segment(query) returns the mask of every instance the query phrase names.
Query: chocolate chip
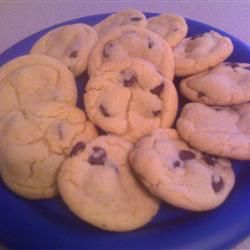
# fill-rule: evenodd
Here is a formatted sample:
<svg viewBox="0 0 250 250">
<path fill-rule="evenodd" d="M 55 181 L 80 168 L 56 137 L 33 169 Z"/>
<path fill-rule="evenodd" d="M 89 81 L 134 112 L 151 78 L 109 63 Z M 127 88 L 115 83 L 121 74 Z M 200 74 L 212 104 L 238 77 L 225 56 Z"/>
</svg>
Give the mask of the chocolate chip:
<svg viewBox="0 0 250 250">
<path fill-rule="evenodd" d="M 110 42 L 109 42 L 104 46 L 103 53 L 103 57 L 105 57 L 106 58 L 110 56 L 109 51 L 109 49 L 113 47 L 114 45 Z"/>
<path fill-rule="evenodd" d="M 136 22 L 142 20 L 142 18 L 140 17 L 134 17 L 130 18 L 131 21 L 135 21 Z"/>
<path fill-rule="evenodd" d="M 148 48 L 150 49 L 154 46 L 154 42 L 149 38 L 148 39 Z"/>
<path fill-rule="evenodd" d="M 110 116 L 106 108 L 102 105 L 99 106 L 101 112 L 105 117 L 109 117 Z"/>
<path fill-rule="evenodd" d="M 158 116 L 161 112 L 161 110 L 156 110 L 158 111 L 152 111 L 152 112 L 154 116 Z"/>
<path fill-rule="evenodd" d="M 75 50 L 76 51 L 72 51 L 69 55 L 69 57 L 74 58 L 76 58 L 78 54 L 79 53 Z"/>
<path fill-rule="evenodd" d="M 103 148 L 99 147 L 93 147 L 93 152 L 90 156 L 88 160 L 90 164 L 95 165 L 104 165 L 107 155 L 105 150 Z"/>
<path fill-rule="evenodd" d="M 200 98 L 206 96 L 204 92 L 199 91 L 198 94 L 199 99 Z"/>
<path fill-rule="evenodd" d="M 179 152 L 179 156 L 181 160 L 187 160 L 194 159 L 195 158 L 195 154 L 192 152 L 188 150 L 182 150 Z"/>
<path fill-rule="evenodd" d="M 58 124 L 57 128 L 58 130 L 59 139 L 62 140 L 63 138 L 63 125 L 62 124 Z"/>
<path fill-rule="evenodd" d="M 211 155 L 207 154 L 203 154 L 202 159 L 203 157 L 203 159 L 207 164 L 212 165 L 214 166 L 217 162 L 217 158 Z"/>
<path fill-rule="evenodd" d="M 234 62 L 226 62 L 225 65 L 229 66 L 234 69 L 234 68 L 239 67 L 239 64 L 238 64 Z"/>
<path fill-rule="evenodd" d="M 162 81 L 162 83 L 153 89 L 150 90 L 152 94 L 154 94 L 160 96 L 160 95 L 164 88 L 164 84 Z"/>
<path fill-rule="evenodd" d="M 181 162 L 177 160 L 174 162 L 174 167 L 180 167 L 181 166 Z"/>
<path fill-rule="evenodd" d="M 249 71 L 250 71 L 250 66 L 246 66 L 248 67 L 245 67 L 243 68 Z"/>
<path fill-rule="evenodd" d="M 223 188 L 224 186 L 224 182 L 222 178 L 222 177 L 215 175 L 217 176 L 213 175 L 212 176 L 212 187 L 215 193 L 216 193 L 220 192 Z"/>
<path fill-rule="evenodd" d="M 107 132 L 101 128 L 95 125 L 96 129 L 98 133 L 98 135 L 107 135 Z"/>
<path fill-rule="evenodd" d="M 189 39 L 192 40 L 196 40 L 194 39 L 204 36 L 202 34 L 198 34 L 198 35 L 193 36 Z"/>
<path fill-rule="evenodd" d="M 218 107 L 214 107 L 214 108 L 216 111 L 220 111 L 224 109 Z"/>
<path fill-rule="evenodd" d="M 82 152 L 85 148 L 85 143 L 83 142 L 78 142 L 72 149 L 69 156 L 71 157 L 79 153 L 80 152 Z"/>
<path fill-rule="evenodd" d="M 128 71 L 122 71 L 121 73 L 123 76 L 123 83 L 125 87 L 129 87 L 138 82 L 138 80 L 136 76 L 132 73 Z"/>
</svg>

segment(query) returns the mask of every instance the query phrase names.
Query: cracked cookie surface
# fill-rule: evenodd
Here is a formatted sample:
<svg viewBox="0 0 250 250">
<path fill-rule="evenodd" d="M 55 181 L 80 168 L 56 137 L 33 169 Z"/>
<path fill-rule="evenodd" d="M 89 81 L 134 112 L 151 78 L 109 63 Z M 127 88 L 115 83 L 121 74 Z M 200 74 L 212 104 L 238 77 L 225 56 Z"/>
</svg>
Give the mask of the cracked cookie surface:
<svg viewBox="0 0 250 250">
<path fill-rule="evenodd" d="M 177 128 L 182 138 L 194 147 L 201 151 L 220 156 L 242 160 L 250 160 L 250 154 L 250 103 L 228 106 L 209 106 L 199 103 L 190 103 L 185 105 L 177 121 Z"/>
<path fill-rule="evenodd" d="M 113 14 L 109 16 L 102 21 L 95 25 L 94 24 L 94 28 L 98 34 L 99 37 L 101 37 L 107 33 L 111 32 L 116 28 L 120 27 L 124 25 L 134 25 L 144 27 L 146 27 L 147 21 L 143 13 L 137 10 L 133 9 L 129 9 L 127 10 L 121 11 Z"/>
<path fill-rule="evenodd" d="M 188 146 L 179 136 L 176 130 L 172 129 L 157 129 L 150 135 L 143 138 L 136 144 L 134 149 L 130 153 L 129 157 L 132 167 L 139 179 L 152 193 L 161 199 L 175 206 L 190 210 L 201 211 L 212 209 L 222 204 L 229 194 L 233 187 L 235 180 L 234 173 L 231 167 L 231 162 L 223 158 L 219 158 L 206 154 L 201 153 Z"/>
<path fill-rule="evenodd" d="M 173 79 L 174 71 L 174 59 L 172 51 L 168 44 L 157 34 L 145 28 L 137 26 L 131 25 L 126 25 L 119 28 L 114 29 L 113 31 L 100 38 L 93 49 L 89 60 L 88 71 L 89 75 L 92 76 L 97 72 L 104 63 L 112 61 L 118 64 L 124 62 L 122 61 L 131 56 L 141 58 L 147 60 L 155 65 L 161 74 L 171 80 Z"/>
<path fill-rule="evenodd" d="M 230 39 L 212 30 L 211 31 L 198 35 L 191 37 L 187 37 L 182 41 L 173 49 L 175 60 L 175 76 L 184 76 L 196 74 L 215 66 L 223 61 L 230 56 L 233 51 L 233 45 Z"/>
<path fill-rule="evenodd" d="M 168 43 L 170 47 L 174 47 L 184 39 L 187 33 L 188 29 L 188 27 L 184 18 L 175 14 L 167 13 L 165 13 L 160 15 L 152 17 L 147 19 L 148 23 L 147 24 L 147 28 L 157 33 Z"/>
<path fill-rule="evenodd" d="M 40 38 L 33 46 L 30 52 L 32 54 L 41 54 L 49 56 L 55 58 L 66 65 L 75 77 L 79 75 L 86 70 L 90 53 L 93 47 L 97 41 L 97 34 L 95 30 L 90 26 L 82 23 L 68 25 L 59 27 L 50 31 Z"/>
<path fill-rule="evenodd" d="M 19 110 L 14 110 L 3 117 L 0 124 L 1 136 L 0 148 L 1 162 L 0 170 L 2 179 L 9 188 L 14 192 L 26 198 L 35 199 L 49 198 L 57 195 L 56 177 L 58 170 L 65 159 L 75 151 L 81 149 L 81 145 L 96 137 L 97 133 L 94 127 L 86 118 L 84 112 L 77 108 L 63 103 L 50 102 L 40 105 L 36 105 L 26 113 Z"/>
<path fill-rule="evenodd" d="M 175 119 L 178 101 L 176 91 L 174 84 L 167 79 L 158 72 L 154 65 L 142 59 L 129 58 L 120 63 L 106 63 L 98 72 L 96 76 L 91 78 L 87 84 L 86 89 L 86 93 L 84 97 L 85 108 L 89 118 L 94 124 L 106 131 L 120 136 L 132 142 L 149 133 L 155 128 L 164 127 L 170 127 Z"/>
<path fill-rule="evenodd" d="M 58 187 L 64 201 L 72 211 L 74 213 L 83 220 L 93 225 L 106 230 L 113 231 L 127 231 L 136 229 L 148 223 L 157 212 L 159 208 L 159 204 L 158 200 L 149 194 L 140 183 L 138 183 L 132 173 L 128 163 L 128 153 L 132 147 L 130 143 L 116 136 L 101 136 L 87 144 L 84 150 L 76 156 L 73 156 L 65 161 L 58 175 Z"/>
<path fill-rule="evenodd" d="M 194 76 L 188 77 L 182 80 L 180 84 L 180 90 L 183 95 L 191 101 L 203 103 L 209 105 L 226 105 L 239 104 L 250 101 L 250 64 L 230 62 L 226 62 L 217 66 L 212 69 Z"/>
<path fill-rule="evenodd" d="M 18 110 L 27 111 L 37 103 L 41 103 L 49 101 L 63 102 L 75 106 L 77 97 L 76 83 L 71 73 L 63 64 L 52 58 L 41 55 L 26 55 L 14 59 L 1 67 L 0 72 L 0 119 L 5 115 L 14 110 Z"/>
</svg>

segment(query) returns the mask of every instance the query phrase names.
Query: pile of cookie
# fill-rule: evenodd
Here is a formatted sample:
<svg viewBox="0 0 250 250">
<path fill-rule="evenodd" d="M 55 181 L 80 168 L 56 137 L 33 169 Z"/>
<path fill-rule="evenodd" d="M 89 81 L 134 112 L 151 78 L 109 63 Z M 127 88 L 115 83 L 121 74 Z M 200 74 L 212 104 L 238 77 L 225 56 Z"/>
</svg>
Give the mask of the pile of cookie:
<svg viewBox="0 0 250 250">
<path fill-rule="evenodd" d="M 46 199 L 59 194 L 72 212 L 85 221 L 102 229 L 113 231 L 127 231 L 136 229 L 148 223 L 158 211 L 161 200 L 178 207 L 195 211 L 203 211 L 213 209 L 223 203 L 234 186 L 235 179 L 230 160 L 222 157 L 245 160 L 250 158 L 250 128 L 248 124 L 250 120 L 250 109 L 248 89 L 250 85 L 250 64 L 224 62 L 233 51 L 233 45 L 229 38 L 212 31 L 196 36 L 186 38 L 188 28 L 184 18 L 174 14 L 163 14 L 146 19 L 143 13 L 132 9 L 113 14 L 94 26 L 79 23 L 56 28 L 44 35 L 33 45 L 30 54 L 16 58 L 1 67 L 0 72 L 0 132 L 1 178 L 10 190 L 23 197 L 31 199 Z M 89 77 L 83 98 L 86 112 L 76 107 L 77 97 L 75 77 L 87 70 Z M 176 88 L 188 99 L 192 101 L 184 106 L 176 122 L 176 129 L 172 128 L 177 115 L 178 105 L 178 96 Z M 184 77 L 177 87 L 173 82 L 174 76 Z M 107 134 L 99 136 L 96 128 L 100 129 Z"/>
</svg>

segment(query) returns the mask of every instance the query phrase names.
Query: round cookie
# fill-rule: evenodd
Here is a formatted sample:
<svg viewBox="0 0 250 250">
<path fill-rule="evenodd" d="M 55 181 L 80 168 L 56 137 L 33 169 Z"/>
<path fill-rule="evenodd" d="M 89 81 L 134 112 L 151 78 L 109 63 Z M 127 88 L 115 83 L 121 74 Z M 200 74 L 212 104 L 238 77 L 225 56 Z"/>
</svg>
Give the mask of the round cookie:
<svg viewBox="0 0 250 250">
<path fill-rule="evenodd" d="M 79 75 L 86 70 L 90 53 L 93 47 L 97 41 L 97 33 L 91 26 L 80 23 L 76 24 L 68 25 L 56 28 L 50 31 L 43 36 L 35 43 L 30 52 L 32 54 L 43 54 L 57 59 L 61 62 L 65 64 L 71 71 L 75 77 Z"/>
<path fill-rule="evenodd" d="M 85 149 L 81 153 L 66 160 L 61 169 L 58 176 L 58 187 L 64 201 L 71 211 L 83 220 L 97 227 L 111 231 L 128 231 L 136 229 L 148 223 L 157 212 L 159 208 L 159 204 L 158 200 L 149 194 L 136 180 L 132 173 L 128 163 L 128 154 L 132 147 L 130 143 L 116 136 L 100 136 L 86 145 Z"/>
<path fill-rule="evenodd" d="M 17 110 L 10 112 L 1 120 L 0 127 L 1 132 L 0 153 L 1 159 L 0 170 L 3 182 L 14 192 L 24 198 L 35 199 L 49 198 L 57 195 L 56 175 L 63 161 L 77 149 L 98 135 L 94 127 L 86 118 L 84 112 L 77 108 L 62 103 L 50 102 L 35 106 L 27 113 Z"/>
<path fill-rule="evenodd" d="M 84 96 L 85 109 L 90 120 L 96 125 L 106 131 L 120 136 L 134 143 L 139 138 L 149 133 L 154 129 L 161 127 L 170 127 L 174 121 L 177 111 L 178 101 L 175 86 L 166 78 L 158 72 L 155 66 L 144 60 L 136 58 L 129 58 L 118 64 L 114 62 L 107 63 L 97 72 L 95 77 L 90 78 L 86 87 L 86 92 Z"/>
<path fill-rule="evenodd" d="M 215 67 L 205 72 L 183 79 L 180 84 L 180 90 L 183 95 L 191 101 L 203 103 L 209 105 L 226 105 L 239 104 L 250 101 L 250 64 L 242 63 L 226 62 Z"/>
<path fill-rule="evenodd" d="M 213 107 L 198 103 L 190 103 L 185 105 L 177 122 L 177 128 L 182 138 L 195 148 L 201 151 L 220 156 L 242 160 L 250 160 L 250 103 L 231 106 L 213 106 Z"/>
<path fill-rule="evenodd" d="M 25 55 L 14 59 L 1 67 L 0 72 L 0 119 L 9 112 L 15 110 L 24 110 L 26 111 L 36 103 L 51 101 L 63 102 L 70 105 L 76 105 L 77 96 L 76 83 L 70 71 L 60 62 L 52 58 L 41 55 Z"/>
<path fill-rule="evenodd" d="M 211 31 L 198 35 L 191 37 L 186 38 L 182 41 L 173 49 L 175 60 L 175 76 L 185 76 L 199 73 L 208 69 L 215 66 L 223 61 L 230 56 L 233 50 L 233 45 L 230 39 L 212 30 Z"/>
<path fill-rule="evenodd" d="M 113 29 L 118 28 L 124 25 L 134 25 L 139 26 L 146 27 L 147 22 L 146 18 L 143 13 L 137 10 L 133 9 L 129 9 L 127 10 L 121 11 L 113 14 L 109 16 L 102 21 L 93 26 L 95 27 L 94 28 L 98 34 L 99 38 L 107 33 L 114 31 L 113 30 Z"/>
<path fill-rule="evenodd" d="M 187 33 L 188 29 L 185 19 L 181 16 L 174 14 L 168 13 L 164 13 L 157 16 L 152 17 L 147 19 L 148 23 L 147 24 L 147 28 L 157 33 L 168 43 L 170 47 L 174 47 L 184 39 Z"/>
<path fill-rule="evenodd" d="M 202 211 L 212 209 L 222 204 L 228 196 L 234 185 L 235 180 L 234 173 L 231 167 L 231 163 L 228 159 L 218 158 L 207 154 L 203 154 L 191 148 L 184 142 L 180 138 L 175 129 L 157 129 L 150 135 L 143 138 L 136 144 L 135 149 L 130 152 L 130 159 L 131 165 L 137 176 L 152 193 L 161 199 L 175 206 L 186 209 L 196 211 Z"/>
<path fill-rule="evenodd" d="M 118 64 L 123 62 L 127 57 L 138 57 L 147 60 L 155 65 L 161 74 L 171 80 L 173 79 L 174 71 L 174 59 L 172 51 L 168 44 L 157 34 L 145 28 L 133 25 L 126 25 L 115 29 L 111 32 L 100 38 L 93 49 L 89 61 L 88 70 L 89 76 L 94 76 L 104 63 L 112 61 Z"/>
</svg>

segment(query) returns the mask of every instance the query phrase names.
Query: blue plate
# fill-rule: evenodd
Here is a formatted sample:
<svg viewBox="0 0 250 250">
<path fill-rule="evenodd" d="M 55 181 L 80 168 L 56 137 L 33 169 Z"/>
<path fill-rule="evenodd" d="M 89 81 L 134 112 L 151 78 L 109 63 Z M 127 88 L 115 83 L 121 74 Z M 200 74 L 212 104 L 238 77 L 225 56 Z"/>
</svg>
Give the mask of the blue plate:
<svg viewBox="0 0 250 250">
<path fill-rule="evenodd" d="M 69 250 L 74 249 L 101 250 L 126 250 L 130 249 L 143 250 L 178 249 L 226 249 L 231 248 L 250 235 L 250 162 L 234 161 L 233 165 L 236 175 L 236 186 L 224 204 L 213 211 L 195 213 L 176 208 L 163 203 L 159 212 L 151 223 L 136 231 L 125 233 L 112 233 L 100 230 L 85 223 L 72 214 L 64 204 L 60 198 L 36 201 L 22 199 L 11 192 L 0 182 L 0 242 L 10 249 L 25 249 L 48 250 L 52 249 Z M 27 53 L 37 39 L 50 30 L 61 25 L 70 24 L 81 22 L 92 25 L 104 19 L 108 14 L 103 14 L 71 20 L 45 29 L 19 42 L 0 55 L 0 66 L 13 58 Z M 249 46 L 231 35 L 215 28 L 199 22 L 187 19 L 189 30 L 188 36 L 205 32 L 213 29 L 231 38 L 235 47 L 233 55 L 228 59 L 229 61 L 244 62 L 250 63 L 250 50 Z M 84 74 L 77 79 L 80 98 L 84 90 L 84 85 L 88 76 Z M 82 107 L 81 97 L 77 106 Z M 147 13 L 147 16 L 153 16 L 153 13 Z"/>
</svg>

